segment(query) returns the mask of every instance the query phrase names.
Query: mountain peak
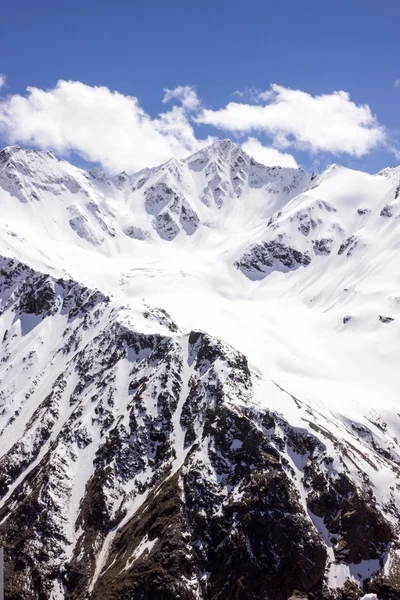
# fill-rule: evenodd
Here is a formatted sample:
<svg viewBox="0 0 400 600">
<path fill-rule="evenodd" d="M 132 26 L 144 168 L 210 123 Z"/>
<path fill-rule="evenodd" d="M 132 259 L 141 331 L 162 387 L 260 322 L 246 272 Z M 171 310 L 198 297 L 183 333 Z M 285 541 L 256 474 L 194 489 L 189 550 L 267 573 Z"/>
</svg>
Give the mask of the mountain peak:
<svg viewBox="0 0 400 600">
<path fill-rule="evenodd" d="M 215 155 L 223 159 L 227 159 L 234 158 L 240 154 L 244 156 L 248 156 L 240 146 L 234 142 L 229 139 L 222 139 L 224 140 L 219 140 L 213 143 L 209 146 L 206 149 L 210 155 L 210 156 Z"/>
<path fill-rule="evenodd" d="M 51 151 L 47 150 L 41 150 L 33 148 L 25 148 L 17 144 L 13 145 L 7 146 L 0 151 L 0 155 L 5 155 L 12 156 L 17 154 L 29 156 L 37 156 L 48 157 L 52 159 L 56 159 L 55 155 Z"/>
<path fill-rule="evenodd" d="M 51 151 L 43 151 L 30 148 L 23 148 L 19 145 L 6 146 L 1 152 L 0 150 L 0 165 L 6 165 L 11 163 L 16 167 L 33 163 L 39 160 L 41 162 L 51 160 L 58 160 Z"/>
<path fill-rule="evenodd" d="M 205 164 L 212 163 L 216 163 L 226 166 L 236 160 L 240 155 L 244 161 L 249 163 L 251 159 L 241 148 L 239 145 L 228 139 L 216 141 L 191 155 L 184 160 L 192 170 L 204 169 Z"/>
<path fill-rule="evenodd" d="M 12 145 L 14 146 L 7 146 L 0 151 L 0 164 L 5 164 L 15 155 L 21 150 L 21 147 L 17 145 Z"/>
<path fill-rule="evenodd" d="M 228 151 L 232 151 L 234 149 L 240 149 L 239 145 L 235 143 L 231 140 L 229 138 L 225 138 L 227 139 L 218 140 L 214 142 L 208 146 L 210 149 L 217 149 L 224 152 Z"/>
</svg>

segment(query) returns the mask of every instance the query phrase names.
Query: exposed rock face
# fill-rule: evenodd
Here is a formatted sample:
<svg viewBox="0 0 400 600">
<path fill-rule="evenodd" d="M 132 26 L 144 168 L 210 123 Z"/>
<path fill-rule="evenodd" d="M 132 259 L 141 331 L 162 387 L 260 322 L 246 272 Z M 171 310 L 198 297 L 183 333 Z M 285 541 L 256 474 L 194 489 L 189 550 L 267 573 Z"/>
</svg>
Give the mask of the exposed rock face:
<svg viewBox="0 0 400 600">
<path fill-rule="evenodd" d="M 389 205 L 387 205 L 381 210 L 380 215 L 380 216 L 387 217 L 392 217 L 392 207 Z"/>
<path fill-rule="evenodd" d="M 259 277 L 265 276 L 274 268 L 294 269 L 303 266 L 310 265 L 311 259 L 308 253 L 303 253 L 279 241 L 272 242 L 266 242 L 252 246 L 249 249 L 235 264 L 236 267 L 249 274 L 253 274 Z"/>
<path fill-rule="evenodd" d="M 379 315 L 379 321 L 383 323 L 389 323 L 393 321 L 395 319 L 389 316 Z"/>
<path fill-rule="evenodd" d="M 333 240 L 332 238 L 324 238 L 316 240 L 315 240 L 313 245 L 315 253 L 318 254 L 328 255 L 332 252 L 331 251 Z"/>
<path fill-rule="evenodd" d="M 13 313 L 21 320 L 30 313 L 41 319 L 34 324 L 63 318 L 63 334 L 47 359 L 55 366 L 46 397 L 42 396 L 40 383 L 46 372 L 37 371 L 30 390 L 13 414 L 7 387 L 2 390 L 2 408 L 9 413 L 9 424 L 22 422 L 22 412 L 37 407 L 26 422 L 22 437 L 12 443 L 1 459 L 0 491 L 4 501 L 0 510 L 0 540 L 6 551 L 6 592 L 14 600 L 65 598 L 102 600 L 133 597 L 148 600 L 183 598 L 260 599 L 286 600 L 294 591 L 306 598 L 331 598 L 326 587 L 327 548 L 310 514 L 321 519 L 332 540 L 336 560 L 351 563 L 381 558 L 396 535 L 392 526 L 375 503 L 368 485 L 361 491 L 350 476 L 331 468 L 337 458 L 327 452 L 323 431 L 298 431 L 279 415 L 252 404 L 253 376 L 243 355 L 201 331 L 182 336 L 165 311 L 147 307 L 144 317 L 164 326 L 165 334 L 145 334 L 124 327 L 108 298 L 69 282 L 40 275 L 14 260 L 2 260 L 2 310 Z M 294 456 L 303 457 L 302 493 L 292 465 Z M 16 327 L 3 340 L 4 355 L 18 336 Z M 373 584 L 383 590 L 387 582 Z"/>
<path fill-rule="evenodd" d="M 353 253 L 354 250 L 358 244 L 359 241 L 355 235 L 351 235 L 342 242 L 338 251 L 338 254 L 341 255 L 346 254 L 347 257 L 350 257 Z"/>
<path fill-rule="evenodd" d="M 318 517 L 322 517 L 330 532 L 337 535 L 334 541 L 334 553 L 337 560 L 352 563 L 359 563 L 364 560 L 371 560 L 379 558 L 382 554 L 388 543 L 394 539 L 394 533 L 388 521 L 384 519 L 376 507 L 372 498 L 360 493 L 346 476 L 342 475 L 335 480 L 323 480 L 317 475 L 318 481 L 310 482 L 313 489 L 308 496 L 308 505 L 311 511 Z"/>
<path fill-rule="evenodd" d="M 123 230 L 125 234 L 126 235 L 131 238 L 134 239 L 141 241 L 151 239 L 151 236 L 149 232 L 139 227 L 132 225 L 127 225 Z"/>
<path fill-rule="evenodd" d="M 283 169 L 279 167 L 266 167 L 249 156 L 235 144 L 229 140 L 223 140 L 194 154 L 185 161 L 191 171 L 203 175 L 203 188 L 200 195 L 202 201 L 207 207 L 215 206 L 220 209 L 233 197 L 240 198 L 246 189 L 264 189 L 268 194 L 277 195 L 283 193 L 288 198 L 295 194 L 296 189 L 304 190 L 311 180 L 311 176 L 305 173 L 300 169 Z"/>
<path fill-rule="evenodd" d="M 199 218 L 187 200 L 183 197 L 165 182 L 161 180 L 147 188 L 144 193 L 146 210 L 150 215 L 155 215 L 156 231 L 163 239 L 172 240 L 180 232 L 179 222 L 186 233 L 190 235 L 195 232 L 200 222 Z M 179 220 L 176 221 L 173 215 Z"/>
<path fill-rule="evenodd" d="M 179 228 L 168 210 L 158 214 L 155 220 L 157 233 L 161 236 L 160 237 L 169 241 L 173 239 L 177 236 L 179 232 Z"/>
</svg>

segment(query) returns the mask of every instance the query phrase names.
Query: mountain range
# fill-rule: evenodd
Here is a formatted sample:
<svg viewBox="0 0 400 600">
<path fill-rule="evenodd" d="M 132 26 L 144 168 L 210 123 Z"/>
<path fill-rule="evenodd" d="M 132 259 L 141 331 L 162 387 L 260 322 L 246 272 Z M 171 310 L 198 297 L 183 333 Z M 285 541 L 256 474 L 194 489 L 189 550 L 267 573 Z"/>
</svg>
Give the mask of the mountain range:
<svg viewBox="0 0 400 600">
<path fill-rule="evenodd" d="M 131 174 L 110 175 L 100 169 L 83 170 L 49 153 L 9 146 L 0 152 L 0 526 L 0 541 L 5 553 L 5 590 L 7 600 L 356 600 L 398 600 L 400 596 L 400 260 L 400 166 L 373 175 L 333 165 L 321 174 L 259 164 L 230 140 L 222 140 L 189 157 Z"/>
</svg>

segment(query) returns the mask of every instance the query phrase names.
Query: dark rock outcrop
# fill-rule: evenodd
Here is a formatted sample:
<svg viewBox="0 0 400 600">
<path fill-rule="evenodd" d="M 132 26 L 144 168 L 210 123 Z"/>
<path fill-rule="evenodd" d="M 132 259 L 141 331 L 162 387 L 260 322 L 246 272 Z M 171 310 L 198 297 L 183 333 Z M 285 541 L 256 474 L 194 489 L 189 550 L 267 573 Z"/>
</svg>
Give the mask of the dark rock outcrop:
<svg viewBox="0 0 400 600">
<path fill-rule="evenodd" d="M 309 265 L 311 261 L 311 257 L 307 252 L 303 253 L 279 241 L 273 241 L 252 245 L 248 250 L 239 260 L 235 262 L 235 266 L 243 271 L 243 272 L 260 276 L 264 276 L 273 269 L 279 270 L 283 268 L 289 270 Z"/>
</svg>

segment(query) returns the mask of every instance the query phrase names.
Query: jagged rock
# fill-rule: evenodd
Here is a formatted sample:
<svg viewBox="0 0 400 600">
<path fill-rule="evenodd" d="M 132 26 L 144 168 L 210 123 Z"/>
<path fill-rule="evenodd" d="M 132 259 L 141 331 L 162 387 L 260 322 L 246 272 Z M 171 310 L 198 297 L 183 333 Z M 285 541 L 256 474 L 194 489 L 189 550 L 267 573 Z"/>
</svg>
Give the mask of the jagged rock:
<svg viewBox="0 0 400 600">
<path fill-rule="evenodd" d="M 145 207 L 147 211 L 151 214 L 156 215 L 160 213 L 167 205 L 174 201 L 179 201 L 179 195 L 170 187 L 164 182 L 161 182 L 156 185 L 150 187 L 146 189 L 145 196 Z"/>
<path fill-rule="evenodd" d="M 54 304 L 55 296 L 54 289 L 47 277 L 43 277 L 41 281 L 40 280 L 35 282 L 35 286 L 30 287 L 26 285 L 23 292 L 20 296 L 19 309 L 21 313 L 39 315 L 42 313 L 46 313 L 52 309 Z"/>
<path fill-rule="evenodd" d="M 324 479 L 318 478 L 310 481 L 313 488 L 308 497 L 308 505 L 312 513 L 319 517 L 323 518 L 328 531 L 337 536 L 334 549 L 336 559 L 351 563 L 358 563 L 364 560 L 371 560 L 380 557 L 390 541 L 394 539 L 394 533 L 388 521 L 384 519 L 374 504 L 373 499 L 358 491 L 347 476 L 341 474 L 335 479 L 330 477 Z M 311 464 L 307 471 L 307 476 L 313 478 Z"/>
<path fill-rule="evenodd" d="M 307 211 L 303 212 L 299 212 L 296 216 L 300 223 L 299 228 L 299 232 L 300 230 L 302 234 L 307 236 L 312 229 L 316 229 L 317 227 L 317 223 L 310 215 Z"/>
<path fill-rule="evenodd" d="M 172 240 L 177 236 L 179 232 L 179 228 L 169 212 L 166 210 L 157 216 L 155 220 L 156 226 L 156 230 L 160 237 L 167 240 Z"/>
<path fill-rule="evenodd" d="M 392 208 L 390 205 L 387 205 L 381 210 L 380 215 L 380 216 L 387 217 L 393 217 Z"/>
<path fill-rule="evenodd" d="M 184 230 L 185 230 L 188 235 L 192 235 L 197 229 L 199 225 L 200 221 L 199 217 L 197 215 L 187 202 L 183 201 L 181 206 L 180 221 Z"/>
<path fill-rule="evenodd" d="M 346 252 L 347 257 L 353 256 L 352 255 L 354 250 L 358 244 L 359 240 L 356 236 L 352 235 L 342 242 L 338 251 L 338 254 L 341 255 L 345 253 Z"/>
<path fill-rule="evenodd" d="M 285 267 L 287 270 L 309 265 L 311 261 L 309 254 L 301 252 L 293 248 L 287 246 L 283 243 L 278 241 L 273 242 L 266 242 L 251 246 L 247 252 L 242 256 L 240 260 L 235 263 L 235 266 L 246 273 L 252 273 L 264 276 L 274 268 Z"/>
<path fill-rule="evenodd" d="M 141 240 L 147 240 L 151 239 L 151 237 L 150 233 L 142 229 L 142 228 L 131 225 L 129 225 L 125 227 L 123 231 L 124 231 L 125 235 L 133 239 Z"/>
<path fill-rule="evenodd" d="M 321 239 L 313 241 L 313 245 L 314 251 L 317 254 L 330 255 L 331 251 L 333 240 L 332 238 L 321 238 Z"/>
<path fill-rule="evenodd" d="M 383 323 L 389 323 L 393 321 L 394 319 L 394 318 L 382 315 L 379 315 L 379 321 Z"/>
</svg>

